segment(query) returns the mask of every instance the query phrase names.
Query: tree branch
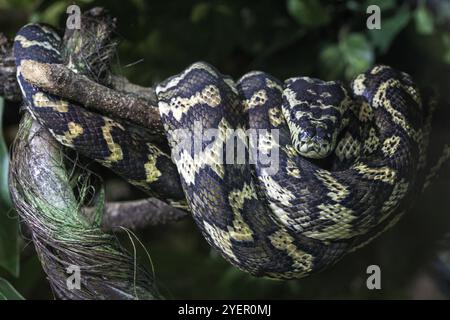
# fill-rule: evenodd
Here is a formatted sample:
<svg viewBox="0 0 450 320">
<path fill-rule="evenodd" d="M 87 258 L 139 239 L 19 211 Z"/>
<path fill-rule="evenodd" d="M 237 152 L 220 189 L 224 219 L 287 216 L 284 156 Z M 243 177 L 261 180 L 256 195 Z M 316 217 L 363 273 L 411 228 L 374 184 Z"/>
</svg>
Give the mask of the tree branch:
<svg viewBox="0 0 450 320">
<path fill-rule="evenodd" d="M 125 119 L 150 130 L 156 134 L 163 134 L 164 131 L 161 122 L 156 99 L 146 100 L 136 95 L 127 93 L 123 93 L 109 88 L 91 80 L 84 75 L 75 73 L 63 65 L 57 64 L 50 64 L 40 63 L 36 61 L 27 60 L 22 62 L 21 67 L 22 74 L 26 80 L 46 91 L 69 100 L 75 101 L 86 107 L 115 118 Z M 128 81 L 127 89 L 136 89 Z"/>
<path fill-rule="evenodd" d="M 168 223 L 176 221 L 186 216 L 187 212 L 169 206 L 165 203 L 155 198 L 151 198 L 145 199 L 131 201 L 113 202 L 106 203 L 101 225 L 104 232 L 121 231 L 120 227 L 122 227 L 133 230 L 142 230 L 150 226 L 154 226 Z M 88 217 L 94 214 L 94 208 L 89 207 L 83 209 L 84 212 Z"/>
<path fill-rule="evenodd" d="M 8 100 L 15 101 L 21 101 L 21 95 L 19 86 L 16 80 L 16 73 L 15 60 L 12 54 L 12 42 L 8 40 L 6 36 L 0 33 L 0 96 L 2 96 Z"/>
<path fill-rule="evenodd" d="M 102 8 L 93 8 L 83 14 L 82 19 L 81 30 L 66 30 L 64 38 L 65 46 L 72 49 L 64 52 L 66 61 L 70 61 L 78 73 L 74 72 L 64 65 L 52 64 L 44 64 L 29 60 L 22 63 L 22 73 L 27 80 L 51 93 L 73 101 L 115 118 L 121 118 L 148 128 L 157 135 L 163 133 L 158 111 L 156 94 L 152 88 L 146 88 L 133 84 L 123 77 L 111 75 L 109 71 L 109 60 L 117 43 L 111 37 L 115 28 L 115 21 Z M 116 230 L 120 226 L 132 229 L 141 229 L 149 226 L 176 220 L 186 215 L 184 211 L 174 208 L 155 198 L 132 201 L 106 203 L 102 226 L 106 230 Z M 0 35 L 0 81 L 0 95 L 4 95 L 9 100 L 20 101 L 22 97 L 15 75 L 16 71 L 12 49 L 12 42 L 7 40 L 5 36 Z M 104 52 L 100 55 L 96 51 L 100 46 Z M 85 212 L 89 214 L 91 208 L 85 208 Z M 95 78 L 98 83 L 89 78 Z"/>
</svg>

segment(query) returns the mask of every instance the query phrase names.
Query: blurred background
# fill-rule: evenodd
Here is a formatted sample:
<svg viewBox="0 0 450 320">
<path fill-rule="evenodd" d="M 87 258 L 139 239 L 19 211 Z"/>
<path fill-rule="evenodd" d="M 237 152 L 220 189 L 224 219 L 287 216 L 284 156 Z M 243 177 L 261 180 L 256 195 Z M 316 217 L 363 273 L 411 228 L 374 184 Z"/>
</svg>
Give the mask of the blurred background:
<svg viewBox="0 0 450 320">
<path fill-rule="evenodd" d="M 0 30 L 11 39 L 20 27 L 30 21 L 46 22 L 64 28 L 67 5 L 76 4 L 84 10 L 101 5 L 118 19 L 117 36 L 120 42 L 114 67 L 115 72 L 140 85 L 151 86 L 171 75 L 176 74 L 195 61 L 204 60 L 214 65 L 222 72 L 237 78 L 251 70 L 263 70 L 281 79 L 299 75 L 347 81 L 376 63 L 387 64 L 411 74 L 419 85 L 433 87 L 449 101 L 450 91 L 450 0 L 405 1 L 385 0 L 354 1 L 350 0 L 331 1 L 311 0 L 213 1 L 97 1 L 91 0 L 73 1 L 0 0 Z M 450 230 L 450 169 L 448 165 L 437 181 L 396 226 L 362 249 L 347 256 L 332 269 L 304 279 L 285 282 L 254 278 L 232 267 L 209 247 L 190 217 L 169 225 L 149 228 L 138 234 L 150 253 L 162 293 L 169 298 L 272 298 L 276 299 L 321 298 L 450 298 L 450 255 L 445 249 L 444 235 Z M 5 171 L 0 170 L 0 248 L 0 278 L 5 279 L 27 299 L 47 299 L 53 297 L 31 243 L 20 238 L 10 218 L 13 214 L 8 205 Z M 105 179 L 108 199 L 115 200 L 137 199 L 145 196 L 105 169 L 97 168 Z M 0 159 L 5 163 L 9 148 L 15 136 L 19 119 L 18 104 L 5 102 L 3 121 L 3 137 L 6 148 L 0 148 Z M 366 268 L 373 264 L 380 265 L 382 290 L 368 290 L 366 286 Z M 367 30 L 367 6 L 374 4 L 381 8 L 381 30 Z M 138 257 L 145 264 L 145 255 L 139 252 Z M 129 240 L 119 235 L 125 247 Z"/>
</svg>

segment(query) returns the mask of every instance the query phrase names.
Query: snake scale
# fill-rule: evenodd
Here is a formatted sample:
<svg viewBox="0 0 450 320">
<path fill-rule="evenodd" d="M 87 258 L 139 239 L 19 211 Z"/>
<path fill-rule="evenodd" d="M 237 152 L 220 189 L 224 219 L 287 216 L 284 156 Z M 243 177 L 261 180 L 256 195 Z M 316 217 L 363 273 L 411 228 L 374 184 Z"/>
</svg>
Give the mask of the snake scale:
<svg viewBox="0 0 450 320">
<path fill-rule="evenodd" d="M 299 278 L 329 267 L 346 254 L 362 246 L 396 223 L 406 210 L 410 196 L 418 187 L 420 176 L 425 167 L 431 114 L 430 104 L 423 103 L 418 90 L 409 75 L 389 67 L 379 65 L 356 77 L 348 87 L 340 82 L 328 82 L 306 77 L 291 78 L 283 82 L 263 72 L 250 72 L 236 82 L 205 63 L 195 63 L 181 73 L 166 80 L 157 86 L 158 105 L 171 153 L 165 152 L 165 148 L 145 140 L 128 125 L 88 110 L 82 106 L 44 92 L 26 81 L 21 73 L 21 63 L 26 59 L 46 63 L 62 63 L 60 52 L 61 38 L 51 27 L 39 24 L 29 24 L 21 29 L 15 38 L 14 47 L 18 79 L 28 111 L 61 143 L 108 167 L 134 185 L 173 205 L 187 205 L 206 240 L 229 262 L 253 275 L 284 279 Z M 257 157 L 236 162 L 239 143 L 246 151 L 257 150 Z M 200 139 L 198 131 L 215 133 Z M 267 163 L 266 159 L 276 159 L 275 163 Z"/>
</svg>

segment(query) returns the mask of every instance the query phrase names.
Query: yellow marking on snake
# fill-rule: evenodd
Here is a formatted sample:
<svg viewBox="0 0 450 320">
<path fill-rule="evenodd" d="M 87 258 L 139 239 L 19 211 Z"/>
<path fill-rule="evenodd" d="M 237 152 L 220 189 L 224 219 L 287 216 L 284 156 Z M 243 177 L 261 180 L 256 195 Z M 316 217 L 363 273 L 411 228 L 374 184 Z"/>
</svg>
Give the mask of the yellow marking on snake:
<svg viewBox="0 0 450 320">
<path fill-rule="evenodd" d="M 370 128 L 369 132 L 368 137 L 365 141 L 363 145 L 363 149 L 366 154 L 371 154 L 375 152 L 378 148 L 380 143 L 380 140 L 375 129 L 376 128 Z"/>
<path fill-rule="evenodd" d="M 298 216 L 294 218 L 290 216 L 287 211 L 273 202 L 269 202 L 269 206 L 273 213 L 284 226 L 288 228 L 297 232 L 302 232 L 311 226 L 311 217 L 307 214 L 303 214 Z"/>
<path fill-rule="evenodd" d="M 373 112 L 372 108 L 366 101 L 362 102 L 359 110 L 358 117 L 360 121 L 365 122 L 371 121 L 373 118 Z"/>
<path fill-rule="evenodd" d="M 179 172 L 182 177 L 187 184 L 195 184 L 195 176 L 200 170 L 206 166 L 210 166 L 213 171 L 222 179 L 224 175 L 223 160 L 223 147 L 225 142 L 229 140 L 234 133 L 230 124 L 223 118 L 218 125 L 218 135 L 214 141 L 204 148 L 204 150 L 198 153 L 193 157 L 191 156 L 189 148 L 184 148 L 186 147 L 185 143 L 189 143 L 189 141 L 183 143 L 183 139 L 191 139 L 183 130 L 170 132 L 170 136 L 178 138 L 176 142 L 177 146 L 172 153 Z M 242 141 L 239 143 L 246 143 Z"/>
<path fill-rule="evenodd" d="M 278 127 L 282 124 L 285 123 L 285 120 L 281 111 L 280 112 L 280 108 L 271 108 L 268 110 L 269 120 L 272 126 L 277 127 Z"/>
<path fill-rule="evenodd" d="M 385 155 L 389 157 L 392 157 L 396 152 L 397 151 L 400 144 L 400 137 L 395 135 L 394 136 L 387 138 L 383 143 L 382 150 Z"/>
<path fill-rule="evenodd" d="M 61 39 L 61 37 L 52 29 L 45 25 L 41 24 L 40 27 L 41 31 L 42 31 L 47 34 L 52 36 L 56 39 L 54 40 L 60 41 Z M 24 26 L 24 27 L 34 25 L 34 23 L 29 23 Z"/>
<path fill-rule="evenodd" d="M 407 89 L 408 92 L 415 101 L 421 106 L 420 99 L 417 92 L 413 88 L 409 87 L 403 86 L 399 80 L 393 79 L 389 79 L 381 84 L 378 88 L 372 100 L 374 107 L 384 107 L 386 111 L 390 113 L 393 121 L 401 128 L 406 131 L 407 134 L 417 142 L 421 134 L 421 130 L 415 130 L 406 120 L 403 114 L 399 111 L 394 108 L 391 103 L 391 99 L 386 98 L 386 94 L 390 91 L 387 89 L 398 88 Z"/>
<path fill-rule="evenodd" d="M 374 168 L 375 167 L 370 167 L 363 163 L 359 163 L 353 166 L 353 167 L 357 172 L 361 174 L 366 178 L 372 180 L 379 180 L 389 184 L 394 184 L 396 180 L 397 176 L 397 172 L 393 169 L 386 166 Z"/>
<path fill-rule="evenodd" d="M 238 241 L 253 241 L 253 232 L 248 225 L 244 220 L 241 214 L 246 200 L 257 199 L 256 193 L 253 185 L 249 185 L 245 184 L 242 190 L 235 189 L 230 192 L 228 196 L 230 205 L 232 209 L 234 215 L 233 219 L 232 226 L 228 226 L 230 237 Z"/>
<path fill-rule="evenodd" d="M 260 90 L 256 92 L 255 92 L 250 99 L 247 99 L 243 100 L 244 111 L 260 106 L 262 106 L 266 103 L 268 99 L 267 94 L 265 90 Z"/>
<path fill-rule="evenodd" d="M 297 92 L 296 92 L 289 88 L 286 88 L 283 92 L 283 96 L 288 102 L 288 104 L 292 106 L 302 104 L 310 104 L 310 102 L 306 100 L 298 99 L 297 96 Z M 315 116 L 311 111 L 299 111 L 297 118 L 304 116 L 309 116 L 309 117 L 317 120 L 322 119 L 328 119 L 332 121 L 336 121 L 336 116 L 324 113 Z M 331 109 L 335 109 L 335 105 L 328 105 L 323 103 L 322 100 L 317 100 L 313 107 L 319 108 L 324 110 Z M 281 108 L 287 120 L 289 117 L 289 112 L 288 108 Z M 349 102 L 346 101 L 342 104 Z"/>
<path fill-rule="evenodd" d="M 361 147 L 361 143 L 356 139 L 354 139 L 352 135 L 348 134 L 346 134 L 339 142 L 336 147 L 335 152 L 335 153 L 341 161 L 345 159 L 347 160 L 350 159 L 356 158 L 360 153 Z"/>
<path fill-rule="evenodd" d="M 301 172 L 299 168 L 296 163 L 292 159 L 288 158 L 287 161 L 286 170 L 287 174 L 293 177 L 298 179 L 301 178 Z"/>
<path fill-rule="evenodd" d="M 260 182 L 264 185 L 265 192 L 269 199 L 277 201 L 281 203 L 282 205 L 287 206 L 291 205 L 290 201 L 295 199 L 295 195 L 285 188 L 279 185 L 271 176 L 267 175 L 268 176 L 260 176 L 259 178 Z"/>
<path fill-rule="evenodd" d="M 297 247 L 294 242 L 294 238 L 288 234 L 285 230 L 281 229 L 274 233 L 269 236 L 269 239 L 272 245 L 277 249 L 285 252 L 292 258 L 293 262 L 292 266 L 293 270 L 288 272 L 292 274 L 290 275 L 301 274 L 308 271 L 312 269 L 312 265 L 314 257 L 312 255 L 305 252 Z"/>
<path fill-rule="evenodd" d="M 148 156 L 148 160 L 144 165 L 146 177 L 145 183 L 151 183 L 158 180 L 158 179 L 162 174 L 158 168 L 157 167 L 157 161 L 158 157 L 165 155 L 160 149 L 155 146 L 151 144 L 147 144 L 149 151 Z"/>
<path fill-rule="evenodd" d="M 316 177 L 324 184 L 326 188 L 329 192 L 327 194 L 331 199 L 337 202 L 341 201 L 342 200 L 347 197 L 350 193 L 345 185 L 344 185 L 334 178 L 329 171 L 323 170 L 318 170 L 316 174 Z"/>
<path fill-rule="evenodd" d="M 296 149 L 291 145 L 286 145 L 283 149 L 288 158 L 292 159 L 299 155 Z"/>
<path fill-rule="evenodd" d="M 266 80 L 266 84 L 268 88 L 276 89 L 277 90 L 281 93 L 283 91 L 283 87 L 274 81 L 270 79 L 267 78 Z"/>
<path fill-rule="evenodd" d="M 359 74 L 354 80 L 352 84 L 352 88 L 355 95 L 363 95 L 364 91 L 365 91 L 366 87 L 364 83 L 366 79 L 366 76 L 363 74 Z"/>
<path fill-rule="evenodd" d="M 82 126 L 74 122 L 69 122 L 68 125 L 68 130 L 61 139 L 63 144 L 67 146 L 73 146 L 73 140 L 83 134 L 84 131 Z"/>
<path fill-rule="evenodd" d="M 379 130 L 371 129 L 366 140 L 356 139 L 361 135 L 350 129 L 335 151 L 340 160 L 351 159 L 357 164 L 338 172 L 329 172 L 313 166 L 313 171 L 319 182 L 316 186 L 306 181 L 269 176 L 262 167 L 258 172 L 258 190 L 250 181 L 238 188 L 228 189 L 223 161 L 224 145 L 236 131 L 223 119 L 217 126 L 218 119 L 206 112 L 198 117 L 205 123 L 211 122 L 212 129 L 218 129 L 218 136 L 199 153 L 176 145 L 171 148 L 173 158 L 177 165 L 190 206 L 208 241 L 221 250 L 226 257 L 244 269 L 249 265 L 252 270 L 279 278 L 297 277 L 314 271 L 314 256 L 303 250 L 296 237 L 300 234 L 315 240 L 310 250 L 327 265 L 333 262 L 333 255 L 325 256 L 329 242 L 350 238 L 362 233 L 384 220 L 389 229 L 402 215 L 393 215 L 411 187 L 408 183 L 415 181 L 410 177 L 402 177 L 402 162 L 391 159 L 400 151 L 414 160 L 418 148 L 408 149 L 408 141 L 402 146 L 403 134 L 388 136 L 380 133 L 384 124 L 393 126 L 392 132 L 403 129 L 417 142 L 420 154 L 426 151 L 427 133 L 415 128 L 415 121 L 409 122 L 410 106 L 404 98 L 407 94 L 420 105 L 420 96 L 405 73 L 397 80 L 395 75 L 387 80 L 372 75 L 384 72 L 387 67 L 379 66 L 364 75 L 358 76 L 352 86 L 352 96 L 365 95 L 354 100 L 370 100 L 371 107 L 365 102 L 348 105 L 348 97 L 343 102 L 364 125 L 358 129 L 365 134 L 374 118 L 381 113 Z M 241 103 L 233 80 L 220 74 L 204 63 L 197 63 L 156 89 L 162 116 L 167 114 L 166 132 L 171 142 L 178 141 L 173 129 L 191 127 L 192 123 L 183 122 L 185 114 L 189 120 L 197 118 L 192 109 L 199 104 L 206 105 L 226 115 L 227 107 L 235 108 Z M 122 160 L 126 155 L 116 141 L 124 141 L 118 131 L 126 129 L 105 117 L 105 124 L 100 128 L 104 138 L 97 141 L 109 156 L 105 159 L 96 159 L 106 164 Z M 164 167 L 157 168 L 158 159 L 165 154 L 147 144 L 146 157 L 129 170 L 139 170 L 143 180 L 131 182 L 145 187 L 161 178 Z M 283 91 L 284 87 L 266 77 L 255 79 L 253 96 L 244 102 L 243 108 L 251 109 L 266 103 L 273 90 Z M 287 121 L 292 135 L 297 137 L 301 128 L 291 124 L 294 117 L 306 116 L 315 120 L 313 112 L 301 112 L 297 115 L 288 113 L 282 105 L 268 110 L 270 124 L 276 128 Z M 37 53 L 51 54 L 59 52 L 55 40 L 58 36 L 43 26 L 41 32 L 53 34 L 44 41 L 33 41 L 21 36 L 17 36 L 18 49 L 33 47 Z M 67 122 L 67 132 L 59 136 L 49 127 L 55 137 L 78 148 L 76 137 L 90 138 L 88 128 L 74 122 Z M 36 94 L 28 105 L 37 118 L 41 107 L 54 108 L 55 113 L 72 112 L 69 106 Z M 303 103 L 323 109 L 330 108 L 320 98 L 330 98 L 330 92 L 307 90 L 318 101 L 314 105 L 288 89 L 282 96 L 292 105 Z M 292 177 L 305 179 L 296 162 L 298 153 L 291 144 L 280 148 L 287 156 L 286 173 Z M 279 255 L 283 251 L 293 259 L 291 265 L 272 264 L 274 272 L 261 269 L 269 259 L 277 259 Z M 280 147 L 270 135 L 262 135 L 258 151 L 267 153 Z M 273 212 L 263 222 L 251 220 L 267 212 L 267 203 Z M 450 156 L 448 145 L 435 167 L 441 166 Z M 370 194 L 388 187 L 391 195 L 381 198 Z M 233 184 L 239 183 L 240 168 L 233 168 Z M 266 193 L 265 201 L 253 206 L 258 200 L 256 190 Z M 370 153 L 380 150 L 374 157 L 359 158 L 361 150 Z M 360 203 L 360 199 L 377 200 L 376 204 Z M 415 169 L 415 161 L 407 161 L 408 168 Z M 337 120 L 325 113 L 320 119 Z M 361 192 L 350 189 L 360 187 L 354 182 L 361 182 Z M 362 240 L 356 239 L 342 244 L 354 244 Z M 243 255 L 245 250 L 253 251 L 250 257 Z M 304 78 L 306 82 L 315 83 L 312 78 Z M 186 190 L 185 184 L 194 186 Z M 243 77 L 251 75 L 265 74 L 256 72 Z M 16 70 L 20 76 L 20 64 Z M 351 198 L 351 190 L 357 198 Z M 380 181 L 392 186 L 383 186 Z M 245 243 L 238 247 L 240 241 Z"/>
<path fill-rule="evenodd" d="M 118 128 L 122 130 L 125 130 L 120 124 L 108 118 L 104 117 L 105 124 L 102 128 L 103 137 L 105 141 L 110 152 L 110 155 L 106 158 L 102 160 L 103 163 L 108 164 L 119 161 L 123 159 L 123 153 L 121 148 L 119 144 L 115 143 L 111 132 L 114 127 Z"/>
<path fill-rule="evenodd" d="M 50 28 L 45 25 L 41 25 L 41 30 L 45 32 L 45 33 L 50 35 L 54 37 L 56 39 L 54 40 L 60 41 L 61 39 L 61 37 L 54 31 Z"/>
<path fill-rule="evenodd" d="M 301 125 L 298 125 L 292 122 L 289 122 L 289 128 L 293 145 L 294 145 L 297 151 L 301 152 L 301 132 L 303 129 Z"/>
<path fill-rule="evenodd" d="M 183 115 L 187 113 L 190 108 L 198 104 L 205 104 L 211 107 L 217 107 L 221 102 L 221 96 L 219 90 L 216 86 L 212 85 L 208 85 L 201 91 L 196 93 L 192 96 L 188 98 L 180 97 L 172 97 L 169 103 L 163 102 L 159 102 L 158 106 L 161 113 L 166 114 L 172 113 L 173 117 L 178 121 L 180 121 Z"/>
<path fill-rule="evenodd" d="M 30 40 L 21 35 L 17 35 L 14 40 L 19 42 L 23 48 L 27 48 L 29 47 L 36 46 L 44 48 L 44 49 L 52 51 L 58 54 L 59 56 L 60 52 L 60 51 L 48 42 L 42 42 L 38 41 Z"/>
<path fill-rule="evenodd" d="M 55 98 L 50 99 L 47 95 L 41 92 L 39 92 L 33 95 L 33 102 L 36 107 L 44 107 L 51 108 L 58 112 L 68 112 L 69 103 L 67 101 L 59 99 L 53 99 Z"/>
<path fill-rule="evenodd" d="M 382 65 L 378 65 L 374 67 L 373 67 L 371 71 L 371 74 L 375 75 L 382 71 L 383 70 L 387 68 L 386 66 Z"/>
<path fill-rule="evenodd" d="M 354 211 L 344 206 L 339 203 L 332 204 L 321 204 L 316 207 L 320 210 L 319 215 L 319 219 L 324 221 L 331 221 L 335 223 L 320 230 L 308 231 L 304 233 L 305 236 L 319 240 L 324 241 L 334 239 L 347 239 L 352 237 L 355 235 L 354 226 L 353 227 L 352 222 L 356 217 L 353 215 Z"/>
<path fill-rule="evenodd" d="M 207 221 L 203 221 L 204 228 L 209 235 L 214 244 L 227 254 L 233 261 L 238 261 L 232 249 L 232 245 L 231 240 L 240 241 L 253 241 L 253 232 L 242 217 L 241 212 L 244 207 L 245 201 L 251 199 L 256 199 L 256 193 L 253 185 L 249 185 L 245 184 L 241 190 L 236 189 L 229 193 L 229 202 L 234 215 L 232 224 L 227 227 L 227 231 L 221 229 L 208 223 Z"/>
</svg>

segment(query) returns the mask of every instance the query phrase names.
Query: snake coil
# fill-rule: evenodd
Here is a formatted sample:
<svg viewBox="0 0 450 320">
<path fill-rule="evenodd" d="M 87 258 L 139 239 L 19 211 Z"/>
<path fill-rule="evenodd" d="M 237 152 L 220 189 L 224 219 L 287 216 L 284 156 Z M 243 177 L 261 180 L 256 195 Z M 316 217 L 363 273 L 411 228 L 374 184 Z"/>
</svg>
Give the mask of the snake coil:
<svg viewBox="0 0 450 320">
<path fill-rule="evenodd" d="M 61 143 L 110 168 L 131 183 L 174 205 L 187 204 L 205 239 L 230 262 L 253 275 L 284 279 L 299 278 L 332 265 L 347 253 L 364 245 L 397 222 L 407 208 L 408 196 L 416 189 L 418 173 L 424 169 L 427 144 L 426 119 L 428 113 L 410 76 L 386 66 L 376 66 L 356 77 L 348 88 L 337 82 L 326 82 L 306 77 L 289 79 L 284 82 L 262 72 L 250 72 L 236 82 L 205 63 L 195 63 L 181 73 L 168 79 L 157 86 L 158 105 L 171 151 L 170 155 L 164 152 L 164 147 L 147 141 L 128 125 L 88 110 L 77 104 L 46 93 L 26 81 L 21 73 L 21 63 L 26 60 L 48 63 L 61 63 L 59 35 L 47 25 L 29 24 L 21 29 L 15 39 L 14 47 L 17 69 L 17 78 L 29 111 Z M 246 151 L 257 150 L 257 156 L 243 161 L 224 161 L 234 157 L 240 143 Z M 204 139 L 198 139 L 199 132 L 215 132 Z M 267 163 L 267 159 L 275 160 L 275 166 Z"/>
</svg>

